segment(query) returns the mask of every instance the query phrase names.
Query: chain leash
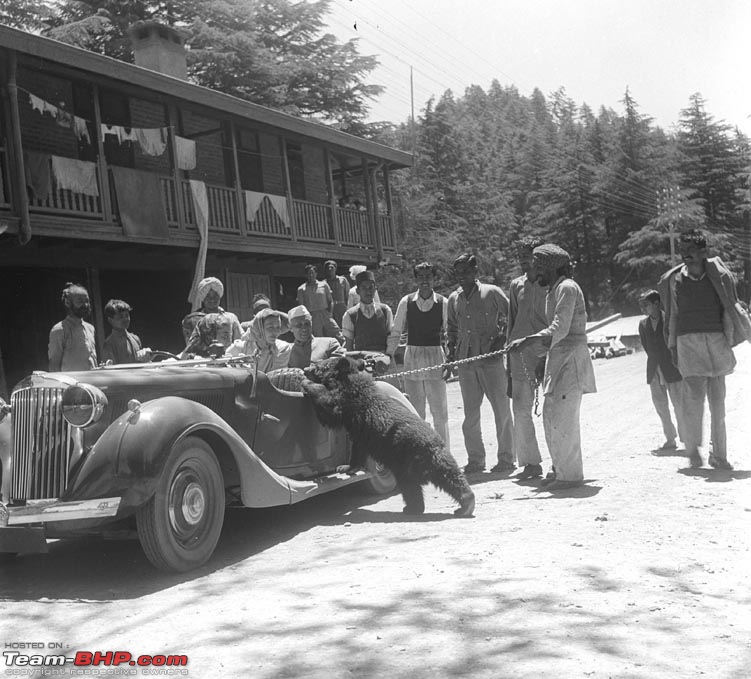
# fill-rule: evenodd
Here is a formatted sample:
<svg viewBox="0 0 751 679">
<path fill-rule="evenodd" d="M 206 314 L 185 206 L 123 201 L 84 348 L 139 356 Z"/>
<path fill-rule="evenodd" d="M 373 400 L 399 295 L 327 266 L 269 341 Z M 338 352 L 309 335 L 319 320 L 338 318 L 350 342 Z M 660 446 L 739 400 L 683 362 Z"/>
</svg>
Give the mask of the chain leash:
<svg viewBox="0 0 751 679">
<path fill-rule="evenodd" d="M 385 380 L 407 376 L 444 368 L 457 366 L 505 354 L 508 350 L 504 348 L 489 353 L 445 363 L 396 373 L 385 374 L 377 377 L 376 380 Z"/>
<path fill-rule="evenodd" d="M 396 373 L 385 374 L 374 378 L 377 380 L 386 380 L 402 378 L 409 375 L 413 375 L 438 369 L 451 368 L 461 365 L 501 355 L 508 353 L 508 349 L 504 348 L 489 353 L 432 366 L 425 367 Z M 520 352 L 521 363 L 523 371 L 527 380 L 534 390 L 534 414 L 539 417 L 539 389 L 541 382 L 535 377 L 531 376 L 522 352 Z"/>
<path fill-rule="evenodd" d="M 534 415 L 539 417 L 539 392 L 540 382 L 536 376 L 532 377 L 529 372 L 524 356 L 523 352 L 519 352 L 523 371 L 527 380 L 532 387 L 534 392 Z"/>
</svg>

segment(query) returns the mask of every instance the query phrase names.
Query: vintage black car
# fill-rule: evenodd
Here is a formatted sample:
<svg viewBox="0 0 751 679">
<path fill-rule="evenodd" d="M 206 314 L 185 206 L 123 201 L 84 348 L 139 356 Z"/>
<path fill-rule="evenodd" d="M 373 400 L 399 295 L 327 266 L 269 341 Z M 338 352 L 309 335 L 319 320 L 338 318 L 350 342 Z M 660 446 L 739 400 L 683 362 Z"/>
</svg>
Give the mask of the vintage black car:
<svg viewBox="0 0 751 679">
<path fill-rule="evenodd" d="M 84 372 L 56 373 L 35 372 L 15 387 L 8 405 L 0 400 L 0 554 L 47 551 L 46 539 L 101 533 L 134 524 L 146 556 L 159 569 L 184 572 L 207 562 L 216 547 L 227 506 L 264 507 L 292 504 L 351 483 L 364 481 L 372 492 L 391 492 L 395 484 L 390 472 L 370 462 L 367 468 L 353 473 L 336 473 L 336 467 L 350 463 L 351 447 L 345 433 L 324 428 L 315 417 L 309 401 L 298 391 L 280 390 L 269 377 L 241 359 L 222 358 L 107 367 Z M 386 387 L 409 408 L 409 402 L 394 388 Z"/>
</svg>

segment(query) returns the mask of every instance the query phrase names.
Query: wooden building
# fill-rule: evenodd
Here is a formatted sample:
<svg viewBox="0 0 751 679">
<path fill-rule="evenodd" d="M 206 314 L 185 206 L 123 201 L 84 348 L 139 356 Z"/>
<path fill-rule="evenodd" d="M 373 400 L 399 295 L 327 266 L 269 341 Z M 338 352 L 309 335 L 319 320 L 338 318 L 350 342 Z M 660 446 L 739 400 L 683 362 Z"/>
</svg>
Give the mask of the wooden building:
<svg viewBox="0 0 751 679">
<path fill-rule="evenodd" d="M 0 340 L 8 387 L 33 369 L 46 369 L 48 329 L 65 315 L 59 296 L 67 280 L 89 287 L 99 343 L 106 335 L 101 310 L 108 298 L 123 298 L 133 306 L 131 330 L 141 336 L 145 346 L 173 351 L 182 348 L 180 320 L 189 309 L 187 298 L 197 265 L 225 282 L 224 306 L 245 319 L 250 316 L 250 301 L 256 292 L 268 293 L 280 309 L 291 306 L 305 263 L 336 259 L 343 274 L 351 263 L 374 264 L 396 251 L 389 174 L 410 164 L 409 154 L 186 82 L 184 52 L 179 36 L 168 27 L 147 23 L 132 30 L 136 66 L 0 25 L 0 74 L 3 99 L 0 115 L 0 296 L 3 312 Z"/>
</svg>

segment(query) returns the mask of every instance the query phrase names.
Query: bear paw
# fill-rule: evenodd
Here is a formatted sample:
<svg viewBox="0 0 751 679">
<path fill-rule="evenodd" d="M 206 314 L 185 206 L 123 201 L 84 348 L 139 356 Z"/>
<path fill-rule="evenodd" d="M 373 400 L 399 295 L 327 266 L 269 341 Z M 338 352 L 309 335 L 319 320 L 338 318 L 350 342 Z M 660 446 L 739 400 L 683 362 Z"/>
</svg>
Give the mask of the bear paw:
<svg viewBox="0 0 751 679">
<path fill-rule="evenodd" d="M 454 511 L 454 514 L 459 517 L 471 517 L 473 514 L 475 506 L 475 498 L 474 494 L 470 492 L 462 496 L 460 503 L 460 507 Z"/>
</svg>

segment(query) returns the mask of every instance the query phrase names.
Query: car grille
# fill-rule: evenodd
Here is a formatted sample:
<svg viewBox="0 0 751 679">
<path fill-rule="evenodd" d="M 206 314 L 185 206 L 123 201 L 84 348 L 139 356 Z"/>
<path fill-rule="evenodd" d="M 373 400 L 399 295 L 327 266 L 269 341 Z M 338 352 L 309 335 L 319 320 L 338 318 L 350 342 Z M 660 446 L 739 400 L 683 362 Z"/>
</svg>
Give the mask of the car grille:
<svg viewBox="0 0 751 679">
<path fill-rule="evenodd" d="M 16 391 L 11 397 L 13 442 L 11 472 L 11 498 L 17 500 L 60 498 L 67 484 L 71 457 L 74 449 L 71 427 L 64 419 L 62 413 L 62 402 L 63 388 L 29 388 Z"/>
</svg>

